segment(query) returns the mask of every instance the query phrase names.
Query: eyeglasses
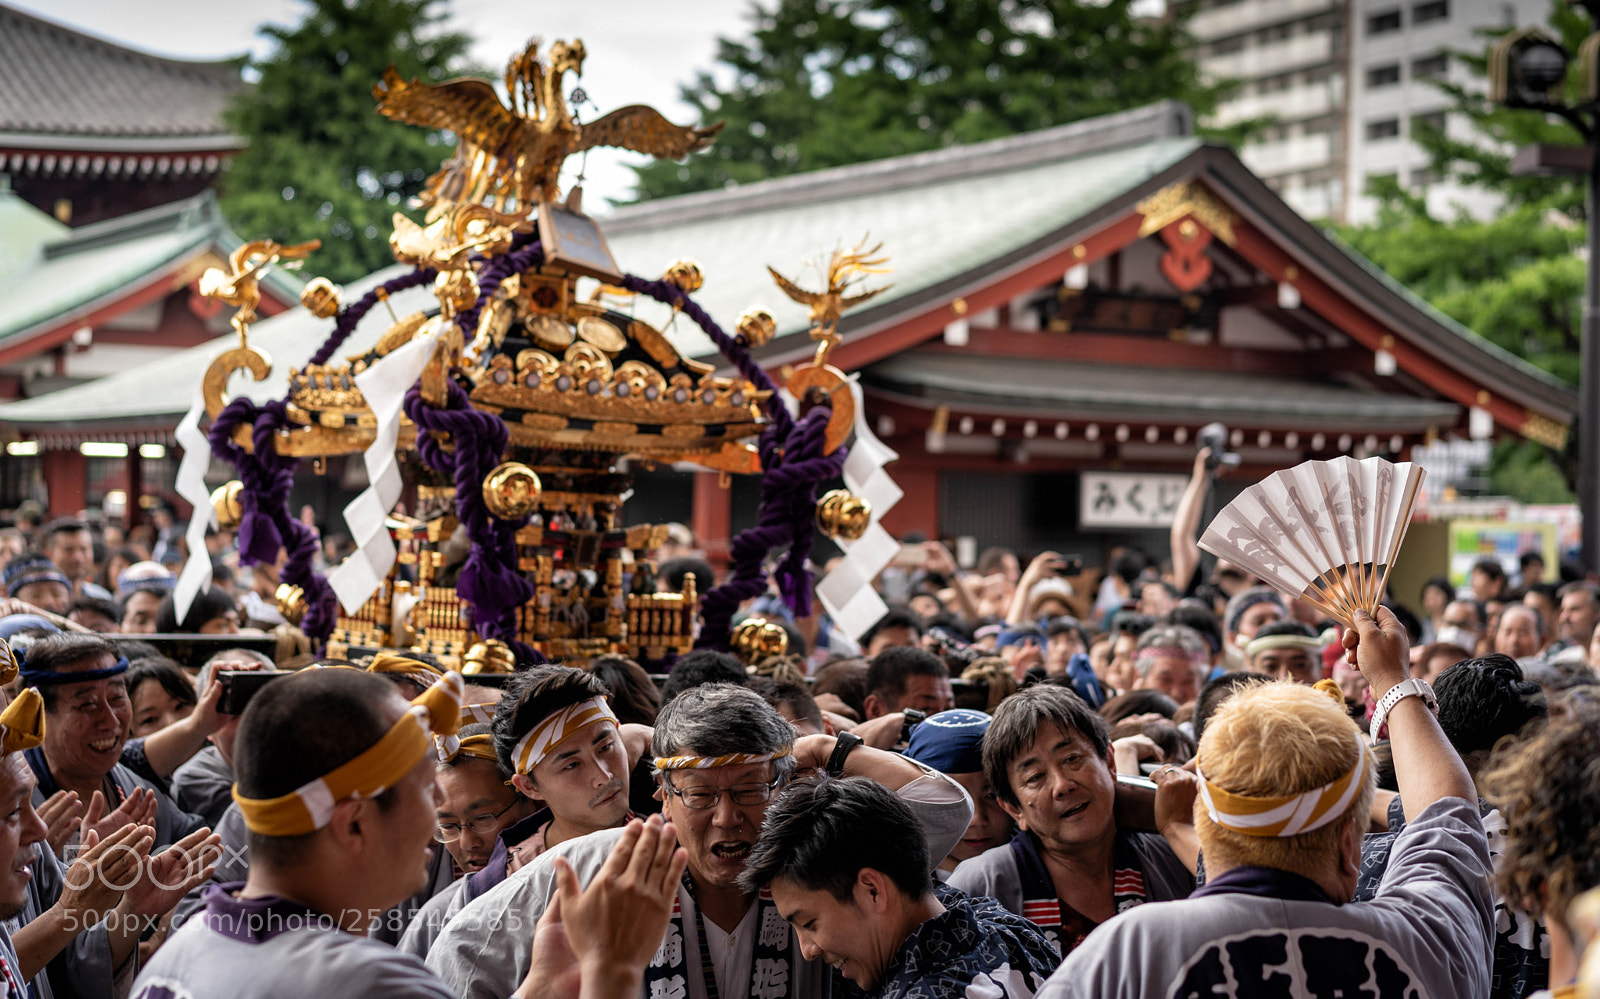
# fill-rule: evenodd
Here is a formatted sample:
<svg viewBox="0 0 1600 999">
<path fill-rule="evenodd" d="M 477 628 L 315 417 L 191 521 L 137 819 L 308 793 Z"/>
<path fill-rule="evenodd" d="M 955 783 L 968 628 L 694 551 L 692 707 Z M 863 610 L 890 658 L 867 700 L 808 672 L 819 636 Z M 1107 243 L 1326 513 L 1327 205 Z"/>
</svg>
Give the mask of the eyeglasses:
<svg viewBox="0 0 1600 999">
<path fill-rule="evenodd" d="M 499 818 L 516 805 L 518 801 L 514 800 L 499 812 L 479 815 L 469 819 L 466 823 L 440 822 L 436 825 L 434 838 L 441 843 L 450 843 L 456 841 L 465 832 L 477 836 L 497 832 Z"/>
<path fill-rule="evenodd" d="M 781 778 L 774 778 L 771 782 L 735 785 L 725 789 L 704 785 L 697 785 L 681 789 L 674 788 L 668 779 L 663 785 L 666 792 L 679 798 L 687 808 L 699 810 L 713 809 L 718 805 L 725 792 L 736 805 L 747 806 L 766 803 L 771 797 Z"/>
</svg>

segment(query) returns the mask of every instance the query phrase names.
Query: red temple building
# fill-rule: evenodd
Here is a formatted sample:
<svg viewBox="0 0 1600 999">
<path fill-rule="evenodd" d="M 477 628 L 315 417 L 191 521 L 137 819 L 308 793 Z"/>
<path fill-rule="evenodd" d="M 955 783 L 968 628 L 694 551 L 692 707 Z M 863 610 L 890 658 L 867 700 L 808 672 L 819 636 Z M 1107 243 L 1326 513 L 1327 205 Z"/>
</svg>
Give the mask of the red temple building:
<svg viewBox="0 0 1600 999">
<path fill-rule="evenodd" d="M 242 84 L 237 61 L 194 62 L 154 57 L 0 4 L 0 400 L 51 399 L 61 390 L 134 369 L 211 340 L 229 328 L 225 310 L 197 295 L 197 277 L 240 244 L 223 219 L 210 186 L 244 143 L 223 125 L 223 109 Z M 18 439 L 0 417 L 0 434 L 13 438 L 0 471 L 0 507 L 14 503 L 47 485 L 52 512 L 81 509 L 89 498 L 118 490 L 138 496 L 169 483 L 176 463 L 165 460 L 171 427 L 95 441 L 101 447 L 45 449 Z M 262 314 L 274 314 L 297 302 L 299 281 L 277 274 L 265 286 Z M 192 390 L 158 378 L 159 363 L 145 384 L 146 393 L 186 398 Z"/>
</svg>

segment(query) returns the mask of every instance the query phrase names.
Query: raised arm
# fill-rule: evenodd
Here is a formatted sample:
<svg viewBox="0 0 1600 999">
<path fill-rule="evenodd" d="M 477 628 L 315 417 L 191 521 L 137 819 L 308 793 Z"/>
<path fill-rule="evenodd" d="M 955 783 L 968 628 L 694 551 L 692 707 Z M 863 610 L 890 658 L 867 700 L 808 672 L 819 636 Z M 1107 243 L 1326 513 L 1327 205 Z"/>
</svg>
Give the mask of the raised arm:
<svg viewBox="0 0 1600 999">
<path fill-rule="evenodd" d="M 146 737 L 144 748 L 146 759 L 154 771 L 164 778 L 170 778 L 177 768 L 203 748 L 209 736 L 218 730 L 230 717 L 217 711 L 222 689 L 222 684 L 212 682 L 200 696 L 198 704 L 188 716 Z"/>
<path fill-rule="evenodd" d="M 1432 803 L 1448 796 L 1476 802 L 1476 790 L 1468 771 L 1440 727 L 1433 712 L 1420 696 L 1406 696 L 1394 704 L 1387 717 L 1395 774 L 1408 822 L 1413 821 Z M 1403 627 L 1389 609 L 1380 607 L 1376 619 L 1364 612 L 1357 612 L 1354 631 L 1346 630 L 1344 644 L 1355 664 L 1367 679 L 1375 697 L 1381 699 L 1394 686 L 1408 679 L 1408 641 Z"/>
<path fill-rule="evenodd" d="M 1211 455 L 1210 448 L 1201 448 L 1196 455 L 1191 477 L 1181 498 L 1174 516 L 1170 537 L 1171 556 L 1174 578 L 1178 587 L 1186 589 L 1190 579 L 1199 563 L 1200 553 L 1196 540 L 1199 521 L 1209 488 L 1211 475 L 1205 464 Z"/>
<path fill-rule="evenodd" d="M 960 606 L 961 614 L 967 621 L 974 621 L 981 617 L 977 599 L 964 577 L 957 562 L 947 547 L 938 541 L 925 542 L 926 566 L 929 571 L 937 573 L 947 578 Z"/>
</svg>

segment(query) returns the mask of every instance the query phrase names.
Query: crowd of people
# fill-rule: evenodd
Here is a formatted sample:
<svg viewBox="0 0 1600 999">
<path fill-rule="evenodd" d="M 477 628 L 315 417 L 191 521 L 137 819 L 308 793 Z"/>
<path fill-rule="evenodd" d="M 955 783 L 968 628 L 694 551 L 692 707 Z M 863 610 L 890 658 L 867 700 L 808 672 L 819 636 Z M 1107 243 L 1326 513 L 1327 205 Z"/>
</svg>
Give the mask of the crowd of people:
<svg viewBox="0 0 1600 999">
<path fill-rule="evenodd" d="M 179 619 L 171 596 L 183 540 L 157 529 L 123 538 L 78 519 L 0 528 L 0 668 L 8 705 L 0 716 L 0 929 L 0 996 L 190 998 L 286 995 L 692 999 L 819 999 L 838 993 L 913 999 L 1234 996 L 1522 997 L 1575 994 L 1600 898 L 1600 720 L 1600 586 L 1580 578 L 1557 583 L 1531 553 L 1513 573 L 1485 560 L 1462 588 L 1430 579 L 1413 606 L 1393 599 L 1341 625 L 1226 564 L 1202 565 L 1185 512 L 1166 565 L 1129 548 L 1109 553 L 1101 577 L 1059 554 L 989 550 L 964 569 L 941 543 L 915 540 L 877 582 L 890 610 L 862 636 L 843 635 L 823 614 L 798 620 L 773 596 L 744 608 L 785 627 L 788 651 L 752 664 L 711 648 L 686 653 L 655 677 L 623 655 L 521 667 L 505 680 L 453 673 L 427 654 L 397 649 L 350 661 L 321 658 L 272 605 L 276 566 L 239 566 L 225 531 L 207 538 L 218 582 Z M 717 577 L 681 529 L 658 567 L 659 586 Z M 273 637 L 184 663 L 151 634 Z"/>
</svg>

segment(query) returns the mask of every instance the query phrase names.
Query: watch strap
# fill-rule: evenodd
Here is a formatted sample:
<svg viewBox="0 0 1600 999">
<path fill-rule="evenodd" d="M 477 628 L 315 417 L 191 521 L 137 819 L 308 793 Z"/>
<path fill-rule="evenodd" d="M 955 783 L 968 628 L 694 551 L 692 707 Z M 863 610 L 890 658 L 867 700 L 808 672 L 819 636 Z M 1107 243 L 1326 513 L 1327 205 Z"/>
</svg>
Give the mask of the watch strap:
<svg viewBox="0 0 1600 999">
<path fill-rule="evenodd" d="M 851 751 L 862 744 L 864 740 L 850 732 L 840 732 L 836 738 L 836 745 L 826 764 L 826 773 L 831 777 L 838 778 L 843 776 L 845 761 Z"/>
<path fill-rule="evenodd" d="M 1413 696 L 1420 697 L 1431 711 L 1437 711 L 1437 700 L 1431 685 L 1421 679 L 1411 678 L 1394 685 L 1378 700 L 1370 725 L 1370 731 L 1375 741 L 1381 731 L 1392 708 L 1404 698 Z"/>
</svg>

